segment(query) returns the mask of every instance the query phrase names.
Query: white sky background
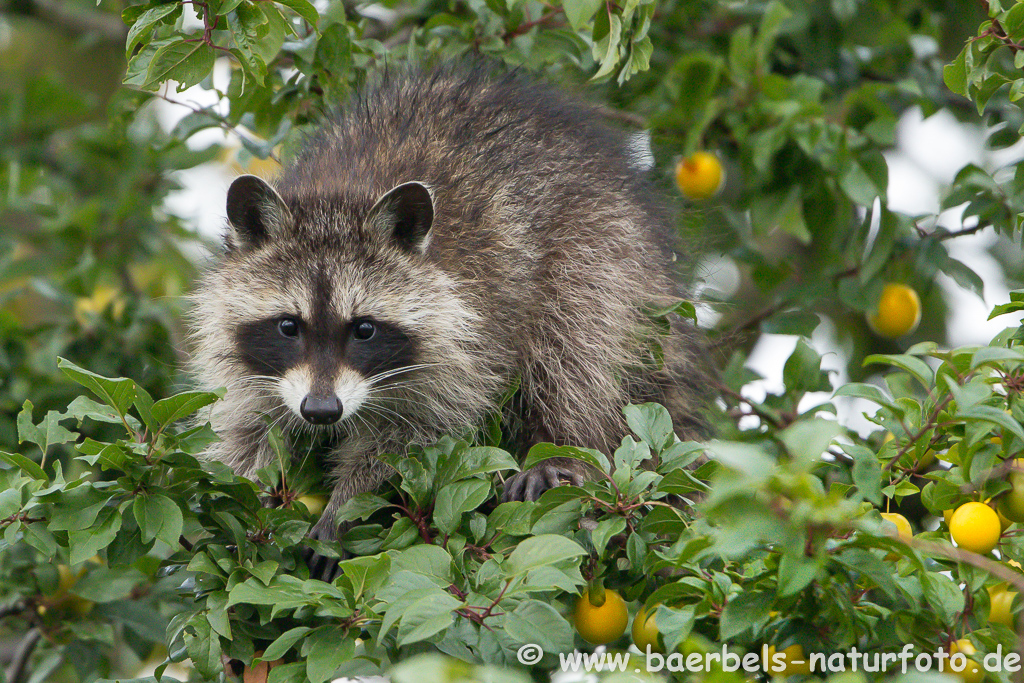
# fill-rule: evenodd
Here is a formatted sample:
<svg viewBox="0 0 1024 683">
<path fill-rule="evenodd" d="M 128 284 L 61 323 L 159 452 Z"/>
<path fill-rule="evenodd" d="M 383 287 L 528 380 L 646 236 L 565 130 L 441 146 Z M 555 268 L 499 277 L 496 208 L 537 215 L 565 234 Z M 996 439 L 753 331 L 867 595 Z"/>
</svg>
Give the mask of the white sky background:
<svg viewBox="0 0 1024 683">
<path fill-rule="evenodd" d="M 886 154 L 889 170 L 889 207 L 910 214 L 933 214 L 938 210 L 940 193 L 966 163 L 976 163 L 991 172 L 1024 157 L 1023 145 L 996 152 L 985 150 L 982 131 L 961 124 L 945 111 L 923 120 L 920 110 L 908 110 L 897 129 L 897 147 Z M 958 258 L 976 271 L 985 283 L 983 302 L 942 274 L 937 280 L 949 305 L 950 317 L 947 321 L 951 346 L 985 344 L 997 333 L 1015 322 L 1011 315 L 987 321 L 990 308 L 1009 299 L 1002 266 L 986 251 L 997 239 L 990 229 L 948 243 Z M 219 238 L 225 226 L 224 203 L 227 188 L 236 173 L 227 163 L 212 163 L 179 173 L 178 178 L 184 189 L 168 197 L 167 208 L 190 223 L 205 237 Z M 753 399 L 763 398 L 765 392 L 782 390 L 782 367 L 795 346 L 797 337 L 786 335 L 763 335 L 748 359 L 748 366 L 766 378 L 761 382 L 747 387 L 746 394 Z M 831 322 L 826 320 L 815 331 L 811 341 L 823 358 L 823 367 L 834 371 L 833 380 L 836 385 L 846 381 L 845 365 L 847 353 L 839 346 Z M 699 270 L 705 279 L 705 287 L 728 295 L 737 286 L 737 268 L 727 259 L 710 257 Z M 840 421 L 864 434 L 877 429 L 860 414 L 875 409 L 872 403 L 859 400 L 839 399 Z M 216 93 L 195 87 L 179 94 L 168 89 L 168 98 L 197 107 L 217 103 Z M 202 147 L 217 141 L 237 146 L 237 141 L 220 129 L 209 129 L 191 138 L 193 147 Z M 189 109 L 160 101 L 156 110 L 160 121 L 169 130 Z M 938 222 L 952 230 L 960 229 L 960 208 L 944 212 Z M 215 85 L 225 88 L 228 78 L 228 64 L 220 59 L 215 72 Z M 827 393 L 806 396 L 804 408 L 828 399 Z M 705 310 L 701 316 L 704 323 L 714 320 Z"/>
</svg>

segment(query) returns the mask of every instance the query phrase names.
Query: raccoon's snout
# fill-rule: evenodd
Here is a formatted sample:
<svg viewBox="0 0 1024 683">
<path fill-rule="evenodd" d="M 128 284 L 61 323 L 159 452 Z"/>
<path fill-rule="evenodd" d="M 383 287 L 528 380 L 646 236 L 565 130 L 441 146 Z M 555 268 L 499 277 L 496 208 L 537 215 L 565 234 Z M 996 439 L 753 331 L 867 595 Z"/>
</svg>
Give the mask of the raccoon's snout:
<svg viewBox="0 0 1024 683">
<path fill-rule="evenodd" d="M 342 402 L 333 394 L 324 398 L 308 395 L 300 403 L 300 413 L 303 418 L 312 424 L 319 425 L 333 424 L 339 420 L 343 412 Z"/>
</svg>

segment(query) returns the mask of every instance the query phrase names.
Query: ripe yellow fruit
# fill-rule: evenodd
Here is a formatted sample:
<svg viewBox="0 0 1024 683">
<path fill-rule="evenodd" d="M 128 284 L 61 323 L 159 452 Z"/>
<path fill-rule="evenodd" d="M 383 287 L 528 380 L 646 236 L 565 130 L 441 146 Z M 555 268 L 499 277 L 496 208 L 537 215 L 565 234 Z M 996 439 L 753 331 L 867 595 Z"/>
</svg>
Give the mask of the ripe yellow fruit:
<svg viewBox="0 0 1024 683">
<path fill-rule="evenodd" d="M 648 646 L 652 652 L 663 652 L 659 642 L 660 633 L 656 624 L 656 615 L 657 607 L 655 604 L 648 613 L 642 606 L 634 617 L 631 632 L 633 643 L 641 652 L 646 654 Z"/>
<path fill-rule="evenodd" d="M 585 590 L 577 601 L 574 611 L 574 624 L 578 633 L 588 642 L 599 645 L 611 642 L 622 636 L 625 632 L 628 620 L 628 611 L 625 603 L 617 591 L 606 588 L 604 605 L 596 606 L 590 602 L 589 591 Z"/>
<path fill-rule="evenodd" d="M 915 290 L 907 285 L 899 283 L 887 283 L 883 288 L 882 294 L 874 311 L 868 313 L 867 320 L 870 328 L 878 335 L 890 338 L 896 338 L 906 335 L 916 329 L 921 319 L 921 304 L 919 296 Z"/>
<path fill-rule="evenodd" d="M 908 542 L 913 538 L 913 533 L 911 525 L 907 519 L 903 515 L 896 513 L 881 513 L 881 517 L 885 521 L 891 522 L 896 528 L 896 534 L 889 534 Z"/>
<path fill-rule="evenodd" d="M 881 513 L 882 519 L 893 524 L 896 529 L 896 533 L 892 533 L 891 530 L 886 530 L 887 534 L 903 541 L 909 543 L 913 537 L 913 533 L 912 528 L 909 522 L 903 515 L 896 513 Z M 887 560 L 895 561 L 899 559 L 899 553 L 892 552 L 886 555 Z"/>
<path fill-rule="evenodd" d="M 1009 589 L 1007 584 L 1003 583 L 996 586 L 991 586 L 987 588 L 990 598 L 989 622 L 1003 625 L 1009 628 L 1014 628 L 1014 619 L 1012 609 L 1013 602 L 1018 592 Z"/>
<path fill-rule="evenodd" d="M 980 683 L 984 677 L 984 671 L 980 665 L 969 657 L 976 654 L 976 649 L 971 641 L 967 638 L 963 638 L 951 643 L 949 652 L 951 657 L 957 653 L 961 653 L 967 657 L 967 664 L 962 671 L 958 672 L 953 671 L 948 662 L 944 668 L 947 669 L 966 683 Z"/>
<path fill-rule="evenodd" d="M 811 671 L 810 662 L 805 658 L 802 646 L 798 643 L 789 646 L 778 653 L 783 658 L 783 665 L 780 670 L 775 661 L 776 650 L 775 646 L 768 646 L 767 653 L 768 672 L 774 675 L 788 676 L 803 675 L 809 675 Z"/>
<path fill-rule="evenodd" d="M 950 535 L 959 547 L 980 554 L 988 554 L 997 544 L 1002 532 L 998 516 L 992 508 L 980 502 L 967 502 L 956 509 L 950 519 L 949 524 Z"/>
<path fill-rule="evenodd" d="M 297 498 L 296 501 L 302 503 L 313 516 L 318 516 L 322 515 L 328 501 L 326 496 L 320 495 L 314 495 L 304 495 Z"/>
<path fill-rule="evenodd" d="M 722 188 L 724 177 L 724 171 L 721 163 L 715 155 L 707 152 L 699 151 L 687 158 L 679 161 L 675 168 L 675 180 L 682 194 L 689 199 L 696 200 L 703 200 L 713 196 Z"/>
</svg>

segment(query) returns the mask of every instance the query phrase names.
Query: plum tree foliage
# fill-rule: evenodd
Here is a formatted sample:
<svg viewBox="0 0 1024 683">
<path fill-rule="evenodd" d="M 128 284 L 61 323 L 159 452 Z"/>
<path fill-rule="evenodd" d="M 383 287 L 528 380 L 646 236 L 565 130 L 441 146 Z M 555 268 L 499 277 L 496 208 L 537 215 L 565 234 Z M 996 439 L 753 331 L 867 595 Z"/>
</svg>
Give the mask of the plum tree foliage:
<svg viewBox="0 0 1024 683">
<path fill-rule="evenodd" d="M 956 256 L 957 238 L 984 230 L 997 235 L 997 254 L 1013 280 L 1024 199 L 1024 166 L 965 165 L 944 189 L 934 215 L 908 215 L 890 207 L 888 160 L 905 112 L 944 113 L 982 132 L 992 151 L 1014 146 L 1024 128 L 1024 4 L 1005 0 L 749 0 L 503 0 L 350 2 L 293 0 L 7 1 L 0 22 L 0 503 L 0 636 L 10 645 L 6 681 L 223 680 L 239 667 L 276 683 L 384 673 L 396 681 L 529 680 L 548 677 L 565 653 L 594 650 L 571 626 L 576 598 L 616 590 L 633 616 L 643 606 L 648 634 L 665 655 L 823 653 L 830 680 L 868 681 L 903 675 L 852 666 L 844 653 L 950 652 L 1008 655 L 1019 648 L 1024 537 L 1014 519 L 985 556 L 953 545 L 942 514 L 974 501 L 1014 512 L 1024 492 L 1014 463 L 1024 449 L 1024 331 L 1014 320 L 988 343 L 949 348 L 939 275 L 980 295 L 983 280 Z M 650 140 L 655 180 L 679 201 L 679 230 L 691 264 L 707 253 L 724 254 L 741 274 L 738 290 L 700 303 L 716 313 L 708 331 L 718 364 L 715 440 L 680 443 L 663 408 L 652 404 L 623 407 L 631 432 L 613 453 L 540 443 L 520 462 L 502 448 L 498 423 L 385 458 L 397 473 L 385 490 L 355 497 L 338 514 L 349 530 L 337 545 L 304 538 L 314 519 L 306 505 L 323 487 L 314 461 L 285 434 L 273 441 L 280 458 L 252 483 L 199 456 L 216 437 L 200 416 L 219 394 L 181 391 L 182 309 L 202 241 L 169 203 L 183 171 L 220 158 L 248 169 L 268 158 L 287 163 L 306 133 L 376 67 L 472 53 L 537 72 L 596 101 L 609 120 Z M 535 503 L 500 503 L 499 488 L 510 473 L 551 457 L 581 458 L 600 473 L 592 483 L 549 490 Z M 865 321 L 890 281 L 921 293 L 925 315 L 916 333 L 893 340 L 874 336 Z M 704 149 L 725 165 L 725 187 L 701 202 L 680 197 L 673 181 L 678 161 Z M 779 390 L 758 393 L 747 356 L 762 334 L 797 335 Z M 853 381 L 837 385 L 808 337 L 827 320 L 835 330 Z M 304 558 L 310 549 L 339 559 L 344 573 L 332 584 L 310 578 Z M 747 681 L 770 673 L 729 670 L 721 661 L 708 673 L 658 673 L 684 680 Z M 865 436 L 835 417 L 854 398 L 878 429 Z M 157 104 L 183 102 L 192 110 L 168 132 L 160 127 Z M 1024 311 L 1024 289 L 992 310 L 993 317 Z M 916 535 L 897 534 L 879 514 L 899 511 Z M 217 104 L 196 105 L 186 88 L 214 91 Z M 222 130 L 228 142 L 202 146 L 206 129 Z M 523 662 L 520 647 L 539 645 L 539 657 Z M 655 317 L 693 314 L 686 302 Z M 962 209 L 953 226 L 937 212 Z M 1011 680 L 1005 670 L 984 673 L 988 680 Z M 630 628 L 609 650 L 629 647 Z"/>
</svg>

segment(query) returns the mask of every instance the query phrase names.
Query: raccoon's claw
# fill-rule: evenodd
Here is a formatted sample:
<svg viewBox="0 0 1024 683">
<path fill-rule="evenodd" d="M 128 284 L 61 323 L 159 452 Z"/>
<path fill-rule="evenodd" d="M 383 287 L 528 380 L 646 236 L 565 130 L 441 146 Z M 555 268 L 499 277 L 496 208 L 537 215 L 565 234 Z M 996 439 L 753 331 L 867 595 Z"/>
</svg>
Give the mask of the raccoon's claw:
<svg viewBox="0 0 1024 683">
<path fill-rule="evenodd" d="M 342 574 L 339 564 L 339 558 L 334 558 L 325 556 L 318 553 L 311 548 L 305 547 L 302 551 L 302 556 L 308 567 L 311 579 L 318 579 L 329 583 L 333 581 Z"/>
<path fill-rule="evenodd" d="M 543 462 L 526 471 L 518 473 L 507 481 L 502 496 L 502 502 L 515 501 L 535 501 L 547 490 L 565 485 L 582 486 L 585 480 L 582 474 L 570 467 L 562 466 L 547 462 Z"/>
</svg>

